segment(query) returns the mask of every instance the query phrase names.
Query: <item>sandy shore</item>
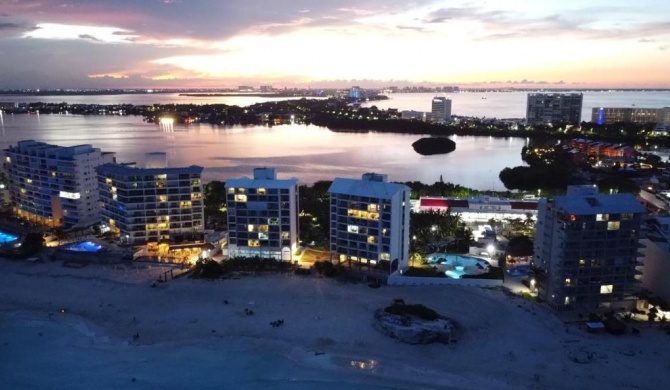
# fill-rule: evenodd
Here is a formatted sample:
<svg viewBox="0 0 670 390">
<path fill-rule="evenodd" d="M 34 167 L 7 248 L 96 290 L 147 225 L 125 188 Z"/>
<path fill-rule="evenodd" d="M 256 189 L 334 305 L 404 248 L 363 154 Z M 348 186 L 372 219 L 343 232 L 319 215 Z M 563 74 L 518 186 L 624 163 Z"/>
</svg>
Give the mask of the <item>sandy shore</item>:
<svg viewBox="0 0 670 390">
<path fill-rule="evenodd" d="M 370 288 L 363 284 L 347 284 L 323 278 L 288 275 L 251 276 L 219 281 L 207 281 L 184 278 L 151 286 L 166 268 L 149 265 L 142 269 L 91 265 L 80 269 L 65 268 L 60 263 L 30 264 L 0 260 L 0 318 L 4 324 L 30 323 L 20 335 L 31 348 L 59 351 L 81 344 L 128 354 L 130 361 L 161 360 L 162 351 L 219 350 L 229 353 L 272 354 L 282 356 L 292 363 L 286 370 L 368 378 L 376 380 L 374 388 L 554 389 L 619 388 L 662 388 L 670 379 L 670 338 L 659 330 L 642 327 L 640 336 L 591 335 L 575 327 L 567 328 L 550 313 L 535 304 L 508 296 L 496 290 L 447 286 Z M 415 346 L 403 344 L 378 333 L 371 324 L 373 311 L 391 302 L 396 297 L 411 303 L 422 303 L 457 321 L 463 329 L 456 344 Z M 70 342 L 41 341 L 37 331 L 43 323 L 59 323 L 75 330 L 82 337 Z M 13 359 L 12 372 L 4 372 L 0 364 L 0 383 L 24 385 L 31 383 L 29 362 Z M 0 347 L 0 356 L 10 357 L 18 348 L 11 340 L 4 340 Z M 284 319 L 284 326 L 272 327 L 270 322 Z M 150 373 L 138 373 L 154 381 Z M 308 388 L 286 385 L 282 388 Z"/>
</svg>

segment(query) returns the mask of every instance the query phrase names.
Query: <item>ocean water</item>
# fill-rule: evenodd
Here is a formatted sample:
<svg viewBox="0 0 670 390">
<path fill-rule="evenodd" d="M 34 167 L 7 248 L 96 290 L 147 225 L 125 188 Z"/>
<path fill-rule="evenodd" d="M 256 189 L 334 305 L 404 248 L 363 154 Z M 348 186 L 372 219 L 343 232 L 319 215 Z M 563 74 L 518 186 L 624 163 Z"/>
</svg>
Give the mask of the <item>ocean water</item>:
<svg viewBox="0 0 670 390">
<path fill-rule="evenodd" d="M 242 389 L 296 390 L 321 389 L 381 390 L 386 389 L 432 389 L 430 385 L 404 382 L 380 377 L 372 372 L 359 373 L 352 368 L 334 366 L 326 354 L 315 358 L 323 361 L 302 363 L 288 353 L 284 354 L 256 347 L 246 347 L 241 342 L 231 343 L 224 340 L 205 339 L 197 345 L 164 344 L 134 345 L 104 336 L 87 323 L 76 318 L 55 321 L 47 319 L 8 315 L 0 318 L 0 386 L 4 389 Z"/>
</svg>

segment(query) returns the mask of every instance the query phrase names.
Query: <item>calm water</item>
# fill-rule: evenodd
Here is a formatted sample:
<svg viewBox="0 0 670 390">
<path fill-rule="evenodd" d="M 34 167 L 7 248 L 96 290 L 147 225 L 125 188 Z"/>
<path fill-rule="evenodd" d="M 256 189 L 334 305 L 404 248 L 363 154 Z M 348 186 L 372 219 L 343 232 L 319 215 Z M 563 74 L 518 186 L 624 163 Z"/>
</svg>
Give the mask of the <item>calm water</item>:
<svg viewBox="0 0 670 390">
<path fill-rule="evenodd" d="M 392 181 L 418 181 L 432 183 L 440 179 L 478 189 L 505 189 L 497 176 L 504 167 L 522 165 L 520 150 L 528 142 L 524 139 L 497 139 L 486 137 L 454 137 L 458 147 L 454 153 L 437 156 L 419 156 L 410 146 L 420 136 L 376 133 L 362 134 L 334 133 L 324 128 L 298 125 L 269 128 L 260 126 L 227 128 L 203 124 L 163 127 L 142 122 L 140 117 L 115 117 L 48 115 L 0 115 L 0 149 L 24 139 L 31 139 L 63 145 L 90 143 L 103 150 L 116 152 L 118 162 L 135 161 L 142 165 L 144 152 L 161 151 L 168 153 L 170 166 L 181 166 L 195 164 L 205 166 L 205 180 L 224 180 L 250 174 L 254 166 L 277 166 L 280 177 L 297 177 L 301 182 L 310 183 L 319 180 L 331 180 L 335 177 L 356 177 L 365 172 L 387 173 Z M 140 104 L 169 103 L 220 103 L 244 106 L 258 102 L 284 99 L 248 96 L 188 97 L 175 94 L 146 94 L 142 95 L 81 96 L 0 96 L 0 101 L 30 102 L 34 101 L 109 104 L 125 103 Z M 453 100 L 453 113 L 457 115 L 504 118 L 525 117 L 526 92 L 492 93 L 461 93 L 446 95 Z M 670 107 L 670 91 L 657 92 L 585 92 L 582 118 L 589 121 L 591 108 L 600 106 L 637 107 Z M 367 103 L 378 107 L 429 111 L 433 93 L 391 94 L 389 100 Z"/>
<path fill-rule="evenodd" d="M 437 95 L 452 98 L 452 111 L 454 115 L 496 118 L 525 118 L 527 92 L 462 92 L 451 94 L 416 93 L 410 94 L 389 94 L 390 100 L 367 103 L 382 108 L 396 108 L 402 110 L 430 111 L 432 97 Z M 250 96 L 190 97 L 177 94 L 133 94 L 124 95 L 91 96 L 87 95 L 73 96 L 56 96 L 0 95 L 0 101 L 23 102 L 59 102 L 109 104 L 125 103 L 147 105 L 158 103 L 187 103 L 204 104 L 219 103 L 231 105 L 247 106 L 259 102 L 282 100 L 287 98 L 270 98 Z M 590 120 L 592 107 L 643 107 L 656 108 L 670 106 L 670 91 L 652 92 L 592 92 L 584 92 L 582 120 Z"/>
<path fill-rule="evenodd" d="M 200 165 L 205 167 L 204 180 L 221 180 L 251 174 L 253 167 L 264 166 L 276 166 L 280 177 L 297 177 L 301 182 L 310 183 L 319 180 L 331 180 L 335 177 L 358 177 L 365 172 L 387 173 L 392 181 L 419 181 L 430 183 L 437 182 L 442 174 L 443 180 L 478 189 L 504 189 L 498 178 L 499 171 L 504 167 L 522 165 L 520 152 L 527 140 L 518 138 L 500 139 L 485 137 L 453 137 L 457 144 L 456 151 L 447 155 L 421 156 L 413 151 L 411 144 L 421 136 L 371 133 L 366 134 L 336 133 L 317 126 L 291 125 L 270 128 L 260 126 L 228 128 L 202 124 L 163 126 L 143 122 L 140 117 L 123 116 L 21 115 L 3 115 L 0 119 L 0 148 L 5 148 L 27 138 L 66 146 L 89 143 L 106 151 L 117 152 L 117 161 L 144 163 L 144 153 L 151 151 L 167 152 L 170 166 Z"/>
</svg>

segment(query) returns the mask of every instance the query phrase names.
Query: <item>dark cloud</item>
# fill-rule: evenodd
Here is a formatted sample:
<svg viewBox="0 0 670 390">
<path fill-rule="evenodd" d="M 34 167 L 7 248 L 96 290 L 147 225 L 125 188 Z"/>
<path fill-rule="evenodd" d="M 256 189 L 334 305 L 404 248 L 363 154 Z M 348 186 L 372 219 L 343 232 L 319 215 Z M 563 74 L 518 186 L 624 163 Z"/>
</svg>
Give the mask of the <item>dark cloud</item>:
<svg viewBox="0 0 670 390">
<path fill-rule="evenodd" d="M 101 40 L 91 35 L 87 34 L 81 34 L 77 36 L 79 37 L 77 38 L 81 39 L 88 40 L 99 42 L 101 42 Z"/>
</svg>

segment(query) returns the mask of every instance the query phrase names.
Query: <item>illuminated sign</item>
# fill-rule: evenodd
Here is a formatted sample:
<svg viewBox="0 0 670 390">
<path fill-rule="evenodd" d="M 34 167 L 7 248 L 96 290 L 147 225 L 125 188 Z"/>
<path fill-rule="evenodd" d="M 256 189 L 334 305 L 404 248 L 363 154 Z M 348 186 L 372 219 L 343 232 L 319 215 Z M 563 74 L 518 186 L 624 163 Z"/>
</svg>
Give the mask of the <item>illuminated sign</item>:
<svg viewBox="0 0 670 390">
<path fill-rule="evenodd" d="M 63 198 L 72 199 L 80 199 L 81 197 L 80 193 L 74 193 L 62 191 L 60 191 L 59 197 Z"/>
</svg>

